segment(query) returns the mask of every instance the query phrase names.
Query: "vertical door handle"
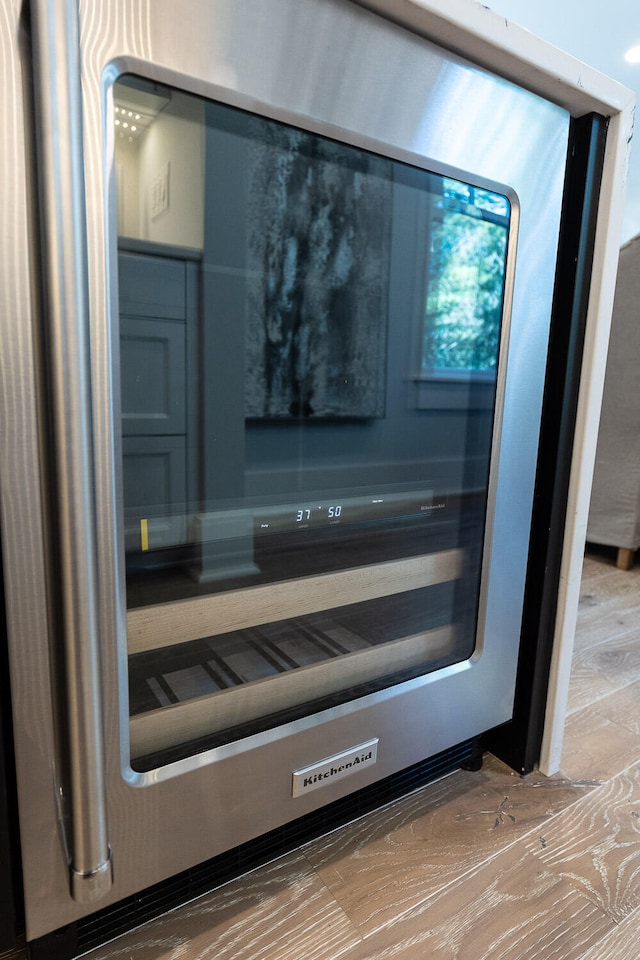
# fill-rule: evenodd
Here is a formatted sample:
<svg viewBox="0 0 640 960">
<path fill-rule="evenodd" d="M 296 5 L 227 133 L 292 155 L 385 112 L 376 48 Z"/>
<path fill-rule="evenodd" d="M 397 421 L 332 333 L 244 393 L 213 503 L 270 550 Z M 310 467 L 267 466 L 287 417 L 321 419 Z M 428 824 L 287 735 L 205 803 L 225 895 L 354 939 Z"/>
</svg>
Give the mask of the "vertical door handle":
<svg viewBox="0 0 640 960">
<path fill-rule="evenodd" d="M 53 482 L 55 489 L 55 537 L 61 624 L 63 635 L 71 821 L 69 840 L 71 893 L 75 900 L 86 903 L 102 897 L 112 885 L 112 866 L 107 830 L 107 807 L 98 632 L 96 573 L 96 536 L 91 415 L 88 280 L 84 186 L 78 0 L 31 0 L 31 11 L 42 246 L 45 329 L 45 354 L 52 396 Z"/>
</svg>

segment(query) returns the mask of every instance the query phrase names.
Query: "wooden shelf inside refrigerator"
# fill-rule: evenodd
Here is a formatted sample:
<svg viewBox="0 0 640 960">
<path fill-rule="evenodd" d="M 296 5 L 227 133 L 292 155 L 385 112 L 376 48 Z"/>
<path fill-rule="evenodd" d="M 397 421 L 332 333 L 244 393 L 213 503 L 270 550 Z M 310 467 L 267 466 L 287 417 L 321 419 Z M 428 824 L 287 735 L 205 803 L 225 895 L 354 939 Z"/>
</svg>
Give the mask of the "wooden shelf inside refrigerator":
<svg viewBox="0 0 640 960">
<path fill-rule="evenodd" d="M 453 592 L 462 575 L 464 551 L 454 550 L 343 571 L 290 583 L 274 584 L 165 605 L 152 611 L 133 610 L 128 617 L 140 628 L 130 643 L 131 710 L 130 739 L 133 759 L 175 747 L 181 743 L 240 728 L 311 702 L 353 698 L 387 677 L 408 678 L 471 652 L 458 649 L 459 634 L 451 619 Z M 153 631 L 152 613 L 161 610 L 158 632 Z M 190 605 L 197 608 L 188 616 Z"/>
<path fill-rule="evenodd" d="M 462 574 L 463 550 L 453 549 L 445 551 L 342 570 L 294 580 L 268 584 L 130 610 L 127 615 L 128 653 L 135 654 L 181 643 L 207 636 L 218 635 L 263 624 L 420 588 L 456 579 Z"/>
</svg>

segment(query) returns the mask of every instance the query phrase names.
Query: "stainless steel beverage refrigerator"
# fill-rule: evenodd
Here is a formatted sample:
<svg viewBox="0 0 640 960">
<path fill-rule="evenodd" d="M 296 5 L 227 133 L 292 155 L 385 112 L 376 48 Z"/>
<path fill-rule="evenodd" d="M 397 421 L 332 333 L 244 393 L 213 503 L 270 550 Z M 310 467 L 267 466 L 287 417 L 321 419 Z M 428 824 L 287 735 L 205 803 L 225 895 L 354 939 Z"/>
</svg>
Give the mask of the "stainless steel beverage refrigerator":
<svg viewBox="0 0 640 960">
<path fill-rule="evenodd" d="M 509 25 L 475 2 L 313 0 L 6 0 L 0 15 L 3 129 L 0 491 L 7 642 L 3 647 L 2 714 L 9 857 L 5 879 L 16 905 L 9 926 L 23 926 L 32 956 L 69 957 L 173 902 L 170 888 L 187 897 L 340 821 L 461 764 L 477 764 L 487 744 L 522 772 L 530 771 L 561 727 L 563 681 L 604 361 L 631 106 L 627 91 Z"/>
</svg>

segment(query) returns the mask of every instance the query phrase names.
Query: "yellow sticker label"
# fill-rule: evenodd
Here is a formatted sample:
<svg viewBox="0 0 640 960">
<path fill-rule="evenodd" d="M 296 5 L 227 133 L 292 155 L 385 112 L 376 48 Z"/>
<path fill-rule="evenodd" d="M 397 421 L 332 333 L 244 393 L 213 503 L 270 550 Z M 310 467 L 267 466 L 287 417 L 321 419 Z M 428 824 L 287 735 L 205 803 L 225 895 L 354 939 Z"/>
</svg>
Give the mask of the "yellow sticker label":
<svg viewBox="0 0 640 960">
<path fill-rule="evenodd" d="M 141 547 L 142 551 L 148 551 L 149 547 L 148 532 L 148 523 L 147 519 L 141 519 L 140 522 Z"/>
</svg>

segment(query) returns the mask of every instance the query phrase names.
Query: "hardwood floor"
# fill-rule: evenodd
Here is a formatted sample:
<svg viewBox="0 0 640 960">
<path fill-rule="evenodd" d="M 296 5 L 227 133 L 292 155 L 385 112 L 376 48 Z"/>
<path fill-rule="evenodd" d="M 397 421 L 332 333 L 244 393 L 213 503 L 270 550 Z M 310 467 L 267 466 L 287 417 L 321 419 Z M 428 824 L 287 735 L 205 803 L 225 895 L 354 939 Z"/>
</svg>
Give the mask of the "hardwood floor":
<svg viewBox="0 0 640 960">
<path fill-rule="evenodd" d="M 522 779 L 490 755 L 479 773 L 459 771 L 298 850 L 87 955 L 94 960 L 397 960 L 637 960 L 640 950 L 640 564 L 626 572 L 615 568 L 615 553 L 591 551 L 586 555 L 570 696 L 570 707 L 561 772 L 550 779 L 537 774 Z"/>
</svg>

